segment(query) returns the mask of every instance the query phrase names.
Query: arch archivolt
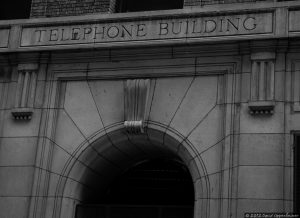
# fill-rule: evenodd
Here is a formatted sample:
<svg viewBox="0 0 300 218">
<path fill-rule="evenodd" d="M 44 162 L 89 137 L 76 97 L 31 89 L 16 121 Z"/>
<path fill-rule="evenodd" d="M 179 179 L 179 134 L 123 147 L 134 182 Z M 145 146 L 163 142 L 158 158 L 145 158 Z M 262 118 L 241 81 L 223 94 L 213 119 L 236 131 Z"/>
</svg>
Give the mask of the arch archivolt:
<svg viewBox="0 0 300 218">
<path fill-rule="evenodd" d="M 67 154 L 64 161 L 58 161 L 59 178 L 54 183 L 54 203 L 53 217 L 73 217 L 76 203 L 81 202 L 85 195 L 94 191 L 95 186 L 106 187 L 116 175 L 138 162 L 150 157 L 170 157 L 179 159 L 188 167 L 194 183 L 195 199 L 195 217 L 204 218 L 209 217 L 211 199 L 219 197 L 219 188 L 221 181 L 216 177 L 220 176 L 223 139 L 224 132 L 223 125 L 225 114 L 224 106 L 226 86 L 225 74 L 212 74 L 214 75 L 182 77 L 152 79 L 150 94 L 151 103 L 149 111 L 147 111 L 146 130 L 144 134 L 130 134 L 124 129 L 123 88 L 118 87 L 124 85 L 123 80 L 109 81 L 94 80 L 86 81 L 71 81 L 66 83 L 63 106 L 58 113 L 56 125 L 58 126 L 55 138 L 55 143 L 59 144 Z M 75 137 L 70 141 L 63 133 L 67 129 Z M 93 180 L 86 180 L 93 176 L 101 179 L 101 184 L 93 184 Z M 54 153 L 54 163 L 56 161 Z M 218 176 L 214 176 L 216 172 Z"/>
<path fill-rule="evenodd" d="M 179 158 L 188 168 L 191 174 L 194 183 L 195 197 L 195 205 L 201 205 L 201 212 L 203 216 L 209 208 L 209 202 L 205 201 L 209 198 L 209 182 L 206 177 L 200 175 L 206 175 L 206 171 L 205 166 L 201 158 L 196 152 L 192 145 L 176 132 L 171 129 L 167 129 L 163 132 L 160 124 L 160 130 L 154 129 L 156 125 L 152 122 L 151 126 L 144 135 L 140 135 L 132 136 L 127 133 L 122 124 L 113 127 L 113 132 L 106 128 L 106 131 L 100 131 L 89 138 L 89 140 L 80 144 L 66 163 L 62 171 L 62 174 L 56 187 L 55 198 L 55 208 L 54 217 L 72 217 L 74 212 L 74 207 L 72 210 L 63 203 L 65 197 L 72 201 L 79 203 L 86 193 L 93 191 L 89 188 L 96 184 L 88 184 L 85 180 L 88 176 L 102 177 L 103 184 L 97 184 L 106 187 L 113 178 L 113 175 L 117 175 L 126 169 L 145 158 L 154 157 L 168 157 Z M 123 146 L 128 146 L 122 148 L 124 153 L 123 159 L 119 157 L 120 153 L 116 148 L 119 148 Z M 105 152 L 110 153 L 104 160 L 100 152 Z M 69 177 L 77 177 L 76 182 Z M 121 160 L 117 166 L 115 160 L 117 160 Z M 113 157 L 117 154 L 118 158 Z M 177 140 L 181 138 L 181 142 Z M 197 213 L 195 206 L 195 214 Z"/>
</svg>

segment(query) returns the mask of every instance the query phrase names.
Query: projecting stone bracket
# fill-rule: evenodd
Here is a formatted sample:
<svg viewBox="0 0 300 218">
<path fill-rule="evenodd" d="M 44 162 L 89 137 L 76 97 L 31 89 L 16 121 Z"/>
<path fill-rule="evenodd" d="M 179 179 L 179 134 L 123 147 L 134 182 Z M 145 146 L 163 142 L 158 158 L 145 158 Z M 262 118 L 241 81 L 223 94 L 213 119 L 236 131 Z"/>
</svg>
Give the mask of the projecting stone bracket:
<svg viewBox="0 0 300 218">
<path fill-rule="evenodd" d="M 16 89 L 15 100 L 14 108 L 13 109 L 11 113 L 16 120 L 31 120 L 34 109 L 34 102 L 36 89 L 37 79 L 37 73 L 38 65 L 34 64 L 20 64 L 18 67 L 18 81 Z"/>
<path fill-rule="evenodd" d="M 17 108 L 13 109 L 11 113 L 12 113 L 13 117 L 17 120 L 31 120 L 33 112 L 33 109 L 31 108 Z"/>
<path fill-rule="evenodd" d="M 249 113 L 252 115 L 272 115 L 274 112 L 275 103 L 272 101 L 258 101 L 256 102 L 250 102 L 248 103 Z"/>
<path fill-rule="evenodd" d="M 133 133 L 137 134 L 145 132 L 144 131 L 144 127 L 143 123 L 144 124 L 142 120 L 140 121 L 125 121 L 124 124 L 125 127 L 129 133 Z"/>
<path fill-rule="evenodd" d="M 133 134 L 139 134 L 144 133 L 145 124 L 145 120 L 148 109 L 149 104 L 148 103 L 148 99 L 150 87 L 150 80 L 148 79 L 136 79 L 132 80 L 127 80 L 125 84 L 125 120 L 124 125 L 128 133 Z"/>
</svg>

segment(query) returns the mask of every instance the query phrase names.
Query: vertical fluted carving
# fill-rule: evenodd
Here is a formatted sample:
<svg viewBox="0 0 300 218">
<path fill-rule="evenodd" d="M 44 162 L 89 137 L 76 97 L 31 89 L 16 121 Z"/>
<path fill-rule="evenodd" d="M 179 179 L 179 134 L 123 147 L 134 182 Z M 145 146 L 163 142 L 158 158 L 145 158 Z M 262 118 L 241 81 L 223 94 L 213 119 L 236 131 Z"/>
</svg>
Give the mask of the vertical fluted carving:
<svg viewBox="0 0 300 218">
<path fill-rule="evenodd" d="M 36 71 L 34 70 L 20 70 L 18 73 L 18 80 L 16 92 L 14 108 L 12 112 L 12 113 L 15 118 L 15 119 L 19 119 L 30 120 L 32 116 L 34 104 L 35 93 L 37 80 Z"/>
<path fill-rule="evenodd" d="M 251 56 L 252 61 L 251 80 L 251 96 L 249 104 L 249 112 L 252 114 L 273 114 L 275 95 L 274 97 L 275 75 L 274 65 L 275 59 L 275 54 L 267 52 L 262 52 L 260 53 L 256 53 Z"/>
<path fill-rule="evenodd" d="M 146 116 L 146 112 L 148 105 L 148 99 L 150 87 L 150 80 L 148 79 L 135 79 L 133 80 L 127 80 L 125 86 L 125 120 L 124 125 L 128 132 L 137 134 L 145 132 L 144 131 L 144 127 L 145 123 L 144 123 Z"/>
<path fill-rule="evenodd" d="M 252 63 L 251 94 L 251 100 L 254 101 L 264 101 L 273 100 L 274 98 L 274 65 L 273 61 L 253 61 Z"/>
</svg>

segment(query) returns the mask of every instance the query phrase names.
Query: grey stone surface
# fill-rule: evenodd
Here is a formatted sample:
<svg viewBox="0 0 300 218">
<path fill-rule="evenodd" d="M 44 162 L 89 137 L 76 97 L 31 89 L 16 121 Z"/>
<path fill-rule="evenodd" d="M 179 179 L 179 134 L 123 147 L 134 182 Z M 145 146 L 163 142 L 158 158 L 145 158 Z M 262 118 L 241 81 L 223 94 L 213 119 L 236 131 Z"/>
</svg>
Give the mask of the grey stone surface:
<svg viewBox="0 0 300 218">
<path fill-rule="evenodd" d="M 293 134 L 300 131 L 300 91 L 299 80 L 300 64 L 298 11 L 299 1 L 227 5 L 160 12 L 115 14 L 72 17 L 67 21 L 63 18 L 51 18 L 16 21 L 0 21 L 0 217 L 15 218 L 37 217 L 54 218 L 74 218 L 77 204 L 83 199 L 84 194 L 91 194 L 95 190 L 103 190 L 126 169 L 143 160 L 155 157 L 179 158 L 188 168 L 193 180 L 195 191 L 194 218 L 241 218 L 244 212 L 292 212 L 293 150 Z M 153 31 L 140 41 L 135 36 L 117 37 L 97 44 L 90 38 L 86 40 L 66 40 L 66 45 L 61 41 L 32 41 L 31 36 L 35 30 L 45 28 L 45 38 L 51 29 L 59 28 L 60 35 L 63 27 L 69 35 L 73 27 L 86 28 L 100 23 L 107 26 L 136 25 L 146 22 Z M 200 15 L 207 19 L 207 28 L 212 28 L 213 22 L 220 21 L 221 17 L 216 11 L 225 12 L 226 18 L 233 19 L 238 17 L 242 20 L 257 13 L 261 26 L 253 32 L 234 28 L 233 23 L 225 34 L 213 32 L 192 38 L 183 32 L 158 36 L 156 31 L 161 22 L 177 22 Z M 125 113 L 125 81 L 134 79 L 149 79 L 151 84 L 149 91 L 149 107 L 146 113 L 144 134 L 130 134 L 124 129 Z M 11 113 L 15 106 L 18 75 L 18 70 L 25 69 L 30 66 L 38 66 L 36 93 L 29 101 L 34 114 L 29 121 L 15 120 Z M 253 61 L 274 61 L 274 95 L 263 89 L 259 80 L 252 81 Z M 251 97 L 253 87 L 270 94 L 267 99 L 255 99 L 257 105 L 268 99 L 274 106 L 274 114 L 264 114 L 250 115 L 248 106 L 253 104 Z M 12 34 L 7 36 L 7 25 L 12 25 Z M 271 87 L 268 80 L 260 80 L 266 82 L 266 90 Z M 25 33 L 20 41 L 21 31 Z M 267 12 L 257 11 L 266 8 Z M 166 26 L 160 31 L 167 31 Z M 55 30 L 51 37 L 56 37 Z"/>
</svg>

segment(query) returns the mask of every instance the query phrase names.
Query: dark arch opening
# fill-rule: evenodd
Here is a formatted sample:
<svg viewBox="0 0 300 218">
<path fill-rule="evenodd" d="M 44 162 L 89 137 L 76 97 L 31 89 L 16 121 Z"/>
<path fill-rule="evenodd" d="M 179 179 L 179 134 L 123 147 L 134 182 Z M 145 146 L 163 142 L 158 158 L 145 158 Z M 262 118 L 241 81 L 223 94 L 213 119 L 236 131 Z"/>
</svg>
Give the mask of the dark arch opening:
<svg viewBox="0 0 300 218">
<path fill-rule="evenodd" d="M 117 0 L 116 12 L 130 12 L 147 11 L 160 10 L 179 9 L 183 8 L 183 0 L 153 0 L 149 1 L 135 0 Z"/>
<path fill-rule="evenodd" d="M 115 178 L 102 194 L 95 193 L 85 197 L 83 204 L 78 204 L 76 212 L 76 218 L 90 217 L 107 218 L 124 217 L 128 217 L 163 218 L 167 217 L 178 218 L 182 217 L 189 218 L 193 218 L 194 195 L 194 191 L 192 178 L 186 166 L 178 159 L 171 159 L 161 158 L 159 159 L 149 159 L 139 162 L 127 169 L 121 174 Z"/>
</svg>

